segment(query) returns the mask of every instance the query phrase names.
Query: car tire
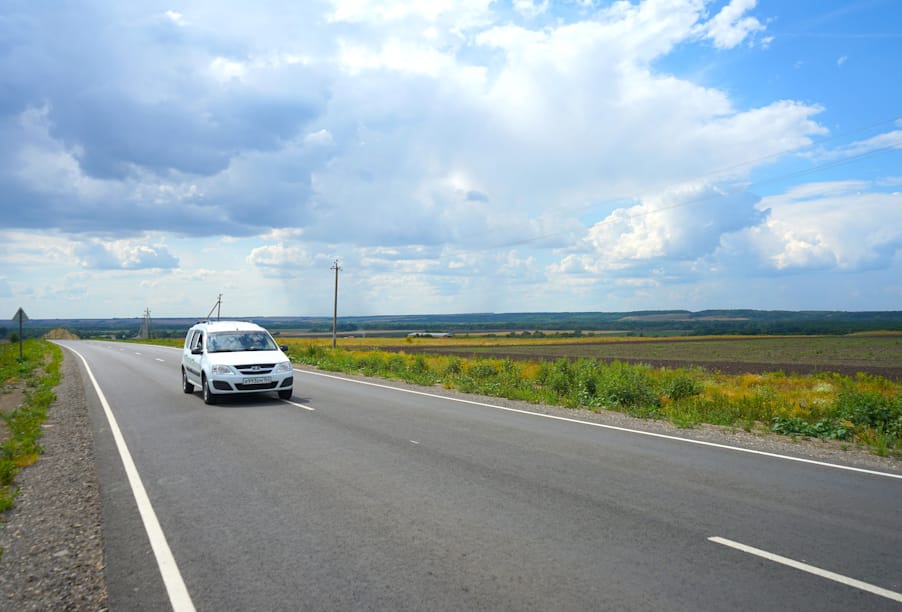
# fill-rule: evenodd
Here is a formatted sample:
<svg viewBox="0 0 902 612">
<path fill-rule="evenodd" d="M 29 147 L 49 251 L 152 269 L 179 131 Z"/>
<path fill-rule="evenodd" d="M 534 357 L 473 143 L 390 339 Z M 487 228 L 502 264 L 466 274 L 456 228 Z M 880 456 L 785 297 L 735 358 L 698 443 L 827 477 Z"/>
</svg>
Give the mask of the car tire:
<svg viewBox="0 0 902 612">
<path fill-rule="evenodd" d="M 293 393 L 293 389 L 288 389 L 286 390 L 279 390 L 278 393 L 278 397 L 283 400 L 285 400 L 290 399 Z"/>
<path fill-rule="evenodd" d="M 189 394 L 193 393 L 194 389 L 194 385 L 188 381 L 184 368 L 181 369 L 182 379 L 182 389 L 185 394 Z"/>
<path fill-rule="evenodd" d="M 212 392 L 210 388 L 209 382 L 204 375 L 202 378 L 202 385 L 203 399 L 206 404 L 211 405 L 215 404 L 217 400 L 216 396 Z"/>
</svg>

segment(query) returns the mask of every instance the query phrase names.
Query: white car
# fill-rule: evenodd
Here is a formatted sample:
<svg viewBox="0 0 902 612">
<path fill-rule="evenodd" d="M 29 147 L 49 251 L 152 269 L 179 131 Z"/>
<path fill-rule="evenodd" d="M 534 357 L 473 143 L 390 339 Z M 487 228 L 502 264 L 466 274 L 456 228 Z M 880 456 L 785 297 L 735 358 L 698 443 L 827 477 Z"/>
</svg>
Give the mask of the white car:
<svg viewBox="0 0 902 612">
<path fill-rule="evenodd" d="M 195 386 L 200 387 L 205 403 L 214 404 L 219 396 L 275 391 L 281 399 L 289 399 L 293 392 L 293 371 L 291 363 L 284 352 L 288 347 L 280 347 L 265 329 L 253 323 L 238 321 L 208 321 L 195 324 L 189 329 L 185 339 L 181 366 L 182 388 L 185 393 L 193 393 Z"/>
</svg>

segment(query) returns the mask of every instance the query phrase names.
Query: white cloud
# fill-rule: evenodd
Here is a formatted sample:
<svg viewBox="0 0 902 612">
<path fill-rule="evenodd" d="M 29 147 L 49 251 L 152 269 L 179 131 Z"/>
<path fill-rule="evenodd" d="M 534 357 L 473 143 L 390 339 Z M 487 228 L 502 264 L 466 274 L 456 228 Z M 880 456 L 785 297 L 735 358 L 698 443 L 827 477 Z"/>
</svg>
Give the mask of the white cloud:
<svg viewBox="0 0 902 612">
<path fill-rule="evenodd" d="M 173 23 L 181 27 L 188 25 L 184 17 L 181 13 L 171 10 L 167 10 L 164 14 L 165 17 Z"/>
<path fill-rule="evenodd" d="M 151 238 L 144 238 L 139 240 L 120 240 L 106 241 L 99 239 L 93 239 L 78 244 L 73 250 L 81 265 L 86 268 L 105 270 L 118 270 L 169 269 L 178 267 L 178 258 L 172 255 L 165 244 L 159 243 L 151 243 Z"/>
<path fill-rule="evenodd" d="M 549 5 L 549 0 L 543 0 L 536 2 L 533 0 L 514 0 L 513 3 L 514 8 L 519 14 L 528 19 L 532 19 L 547 12 Z"/>
<path fill-rule="evenodd" d="M 902 199 L 891 194 L 863 190 L 860 182 L 813 185 L 791 190 L 783 195 L 764 198 L 759 207 L 769 210 L 766 222 L 751 231 L 749 238 L 764 264 L 777 270 L 834 269 L 846 272 L 888 268 L 902 250 Z"/>
<path fill-rule="evenodd" d="M 356 44 L 342 43 L 338 62 L 352 76 L 367 70 L 391 70 L 403 73 L 418 74 L 435 77 L 452 66 L 453 59 L 429 46 L 395 39 L 387 41 L 378 50 Z"/>
<path fill-rule="evenodd" d="M 443 19 L 463 25 L 469 25 L 474 21 L 480 21 L 486 17 L 492 0 L 432 0 L 428 2 L 411 2 L 407 0 L 332 0 L 333 10 L 328 18 L 333 21 L 378 23 L 395 22 L 414 18 L 430 22 L 435 22 Z"/>
<path fill-rule="evenodd" d="M 304 136 L 304 143 L 308 145 L 323 146 L 331 146 L 335 144 L 332 134 L 327 130 L 321 129 Z"/>
<path fill-rule="evenodd" d="M 755 34 L 766 29 L 764 25 L 757 18 L 746 16 L 746 13 L 757 6 L 757 0 L 732 0 L 722 8 L 718 14 L 707 22 L 698 27 L 704 38 L 710 39 L 718 49 L 729 49 L 735 47 Z M 770 43 L 770 38 L 765 41 Z"/>
<path fill-rule="evenodd" d="M 247 72 L 248 68 L 246 63 L 231 60 L 221 57 L 216 57 L 210 64 L 210 71 L 214 78 L 219 81 L 228 81 L 234 79 L 241 80 Z"/>
<path fill-rule="evenodd" d="M 702 185 L 686 185 L 661 194 L 644 198 L 642 202 L 630 208 L 620 208 L 591 228 L 581 248 L 587 254 L 570 257 L 565 266 L 571 269 L 580 269 L 593 273 L 628 270 L 633 268 L 647 269 L 661 260 L 673 262 L 698 260 L 715 252 L 723 235 L 756 225 L 762 216 L 755 207 L 756 198 L 744 192 L 728 193 L 716 188 Z"/>
<path fill-rule="evenodd" d="M 287 246 L 282 243 L 277 243 L 254 248 L 247 257 L 247 262 L 260 270 L 264 275 L 276 277 L 286 277 L 295 276 L 300 270 L 311 266 L 312 260 L 306 249 L 301 246 Z"/>
<path fill-rule="evenodd" d="M 827 161 L 855 157 L 877 152 L 883 152 L 902 149 L 902 130 L 891 130 L 864 140 L 854 142 L 848 145 L 841 146 L 828 150 L 820 149 L 809 156 L 819 161 Z"/>
</svg>

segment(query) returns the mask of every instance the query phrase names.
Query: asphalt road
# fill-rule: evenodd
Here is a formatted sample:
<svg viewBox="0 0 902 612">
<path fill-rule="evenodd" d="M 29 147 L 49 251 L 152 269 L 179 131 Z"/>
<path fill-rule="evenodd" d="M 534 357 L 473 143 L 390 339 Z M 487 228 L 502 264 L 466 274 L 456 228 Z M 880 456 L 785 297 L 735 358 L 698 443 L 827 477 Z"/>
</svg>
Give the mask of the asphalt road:
<svg viewBox="0 0 902 612">
<path fill-rule="evenodd" d="M 901 610 L 902 604 L 902 479 L 736 452 L 357 383 L 315 373 L 295 372 L 295 397 L 284 403 L 273 395 L 206 406 L 199 396 L 180 392 L 179 351 L 160 347 L 83 341 L 59 343 L 83 354 L 117 424 L 174 562 L 159 561 L 142 519 L 100 398 L 82 365 L 96 442 L 103 500 L 104 539 L 110 609 L 298 610 Z M 173 571 L 184 586 L 184 599 L 170 600 Z"/>
</svg>

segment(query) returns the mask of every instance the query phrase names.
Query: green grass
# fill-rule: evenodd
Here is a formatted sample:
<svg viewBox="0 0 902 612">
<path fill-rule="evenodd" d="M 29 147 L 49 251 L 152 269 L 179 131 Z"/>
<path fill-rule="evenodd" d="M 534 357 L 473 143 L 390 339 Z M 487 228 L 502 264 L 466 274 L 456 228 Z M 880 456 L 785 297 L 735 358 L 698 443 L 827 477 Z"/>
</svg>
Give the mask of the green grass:
<svg viewBox="0 0 902 612">
<path fill-rule="evenodd" d="M 42 433 L 42 424 L 46 418 L 48 407 L 57 399 L 52 389 L 59 384 L 62 353 L 60 348 L 44 340 L 26 340 L 23 349 L 23 360 L 19 361 L 19 348 L 17 344 L 0 345 L 0 392 L 5 392 L 14 386 L 24 386 L 25 399 L 21 406 L 10 412 L 2 414 L 7 430 L 7 436 L 0 444 L 0 513 L 12 507 L 16 496 L 15 477 L 20 469 L 34 463 L 43 450 L 39 443 Z"/>
</svg>

